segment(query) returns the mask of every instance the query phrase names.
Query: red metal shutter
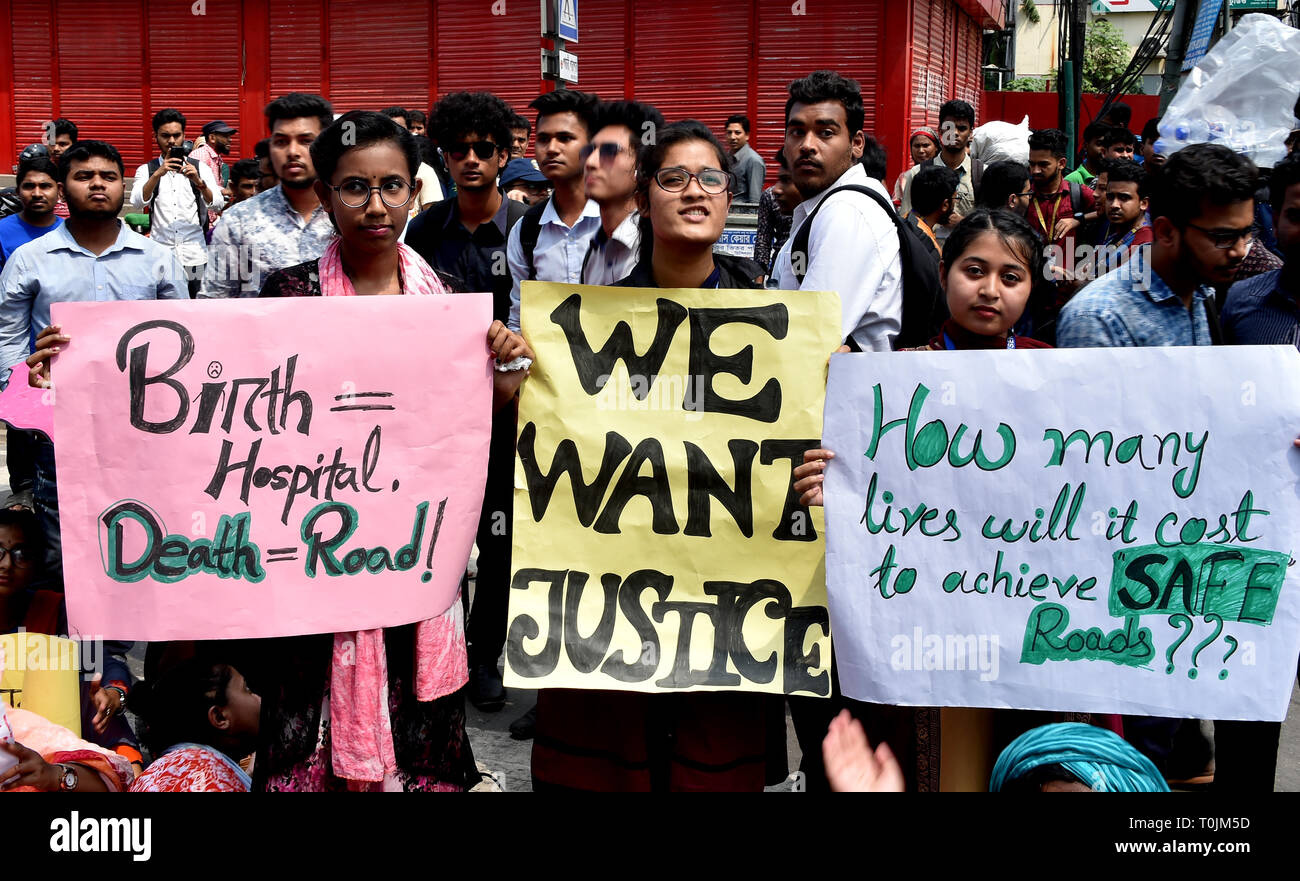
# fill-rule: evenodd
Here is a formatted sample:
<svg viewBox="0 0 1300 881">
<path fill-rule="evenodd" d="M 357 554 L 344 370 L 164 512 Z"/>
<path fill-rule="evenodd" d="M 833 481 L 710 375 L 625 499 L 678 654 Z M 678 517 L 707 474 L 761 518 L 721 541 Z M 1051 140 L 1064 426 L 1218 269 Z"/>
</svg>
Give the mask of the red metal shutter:
<svg viewBox="0 0 1300 881">
<path fill-rule="evenodd" d="M 70 119 L 79 126 L 79 138 L 103 140 L 113 144 L 122 155 L 128 175 L 152 153 L 152 140 L 144 102 L 143 4 L 137 0 L 120 0 L 109 8 L 97 0 L 58 0 L 56 55 L 59 69 L 59 115 Z"/>
<path fill-rule="evenodd" d="M 492 92 L 531 119 L 536 115 L 526 107 L 541 93 L 541 39 L 540 4 L 534 0 L 441 0 L 437 5 L 437 97 L 461 90 Z M 580 39 L 587 10 L 583 7 L 579 13 Z M 583 77 L 581 61 L 578 76 Z M 493 14 L 498 9 L 507 14 Z"/>
<path fill-rule="evenodd" d="M 914 7 L 913 52 L 913 90 L 911 114 L 912 128 L 927 127 L 937 130 L 939 125 L 938 112 L 940 107 L 952 94 L 952 70 L 955 64 L 953 40 L 955 8 L 951 0 L 918 0 Z"/>
<path fill-rule="evenodd" d="M 629 9 L 625 3 L 604 0 L 604 2 L 587 2 L 579 8 L 579 42 L 568 47 L 579 59 L 578 81 L 576 88 L 597 94 L 604 100 L 617 100 L 625 97 L 626 73 L 629 53 L 625 38 L 625 28 Z"/>
<path fill-rule="evenodd" d="M 236 128 L 239 124 L 239 88 L 241 68 L 239 0 L 205 0 L 204 15 L 194 15 L 190 0 L 149 0 L 147 20 L 149 41 L 150 113 L 166 107 L 178 108 L 187 118 L 186 137 L 192 139 L 200 138 L 203 124 L 219 119 Z M 231 157 L 240 156 L 241 137 L 238 133 L 232 140 Z M 245 139 L 251 146 L 259 138 Z"/>
<path fill-rule="evenodd" d="M 18 153 L 29 144 L 43 142 L 45 138 L 44 123 L 55 118 L 52 89 L 55 72 L 51 63 L 51 48 L 54 43 L 53 18 L 50 0 L 11 0 L 12 10 L 11 18 L 15 139 L 11 153 L 15 161 Z M 11 163 L 6 162 L 5 173 Z"/>
<path fill-rule="evenodd" d="M 957 57 L 955 97 L 966 101 L 978 110 L 982 88 L 982 67 L 983 29 L 970 15 L 959 11 L 957 15 Z M 977 124 L 983 121 L 977 118 Z"/>
<path fill-rule="evenodd" d="M 431 12 L 428 2 L 375 2 L 371 0 L 330 0 L 328 5 L 329 55 L 329 97 L 337 113 L 358 109 L 377 111 L 391 105 L 408 106 L 427 110 L 430 102 L 428 39 Z"/>
<path fill-rule="evenodd" d="M 728 0 L 635 0 L 634 9 L 636 36 L 633 52 L 636 99 L 656 105 L 669 123 L 691 117 L 700 120 L 721 138 L 728 115 L 746 112 L 750 42 L 749 4 Z"/>
<path fill-rule="evenodd" d="M 784 143 L 784 113 L 790 82 L 818 69 L 833 69 L 858 81 L 862 90 L 865 115 L 864 130 L 870 133 L 875 130 L 880 43 L 885 0 L 839 0 L 819 3 L 815 14 L 792 15 L 789 0 L 759 0 L 758 112 L 750 142 L 769 165 L 768 181 L 775 181 L 774 154 Z"/>
<path fill-rule="evenodd" d="M 269 95 L 271 100 L 290 92 L 303 92 L 317 94 L 322 92 L 322 59 L 325 46 L 323 31 L 323 0 L 270 0 L 269 7 L 270 36 Z"/>
</svg>

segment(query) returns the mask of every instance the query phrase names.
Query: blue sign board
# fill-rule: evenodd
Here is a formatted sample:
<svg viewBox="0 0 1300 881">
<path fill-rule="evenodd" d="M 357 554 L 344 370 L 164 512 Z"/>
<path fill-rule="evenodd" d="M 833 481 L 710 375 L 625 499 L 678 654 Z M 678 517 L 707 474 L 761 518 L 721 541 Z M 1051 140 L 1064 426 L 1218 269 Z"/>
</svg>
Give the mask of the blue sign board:
<svg viewBox="0 0 1300 881">
<path fill-rule="evenodd" d="M 1191 70 L 1207 54 L 1214 31 L 1225 0 L 1200 0 L 1192 33 L 1186 50 L 1181 71 Z"/>
<path fill-rule="evenodd" d="M 559 38 L 567 42 L 578 42 L 578 0 L 557 0 L 557 31 Z"/>
</svg>

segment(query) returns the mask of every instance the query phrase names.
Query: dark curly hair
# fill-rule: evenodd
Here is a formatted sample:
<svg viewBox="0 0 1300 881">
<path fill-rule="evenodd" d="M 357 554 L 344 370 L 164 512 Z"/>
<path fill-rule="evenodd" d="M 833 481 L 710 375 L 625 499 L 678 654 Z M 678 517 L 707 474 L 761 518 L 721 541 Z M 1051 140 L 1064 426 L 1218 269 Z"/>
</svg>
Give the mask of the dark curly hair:
<svg viewBox="0 0 1300 881">
<path fill-rule="evenodd" d="M 508 151 L 511 143 L 511 124 L 514 113 L 504 101 L 492 93 L 460 91 L 448 94 L 433 106 L 427 126 L 428 133 L 433 141 L 444 147 L 463 140 L 468 134 L 474 134 L 491 141 L 500 148 Z"/>
<path fill-rule="evenodd" d="M 855 80 L 846 78 L 833 70 L 818 70 L 801 79 L 791 82 L 788 87 L 789 95 L 785 109 L 785 119 L 788 123 L 792 107 L 797 103 L 806 105 L 830 101 L 840 102 L 845 108 L 848 132 L 850 136 L 863 129 L 864 119 L 864 108 L 859 83 Z"/>
</svg>

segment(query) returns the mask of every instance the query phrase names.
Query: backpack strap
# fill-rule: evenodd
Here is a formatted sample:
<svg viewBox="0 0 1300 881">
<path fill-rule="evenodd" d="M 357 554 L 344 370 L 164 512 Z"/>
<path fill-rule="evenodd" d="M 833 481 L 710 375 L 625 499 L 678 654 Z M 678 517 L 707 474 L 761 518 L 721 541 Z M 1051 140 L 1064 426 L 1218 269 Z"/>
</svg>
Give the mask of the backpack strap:
<svg viewBox="0 0 1300 881">
<path fill-rule="evenodd" d="M 541 226 L 541 219 L 546 207 L 550 201 L 549 197 L 545 202 L 531 207 L 521 218 L 521 230 L 520 241 L 524 254 L 528 271 L 527 280 L 536 280 L 537 272 L 534 257 L 534 252 L 539 239 Z"/>
<path fill-rule="evenodd" d="M 801 285 L 806 275 L 809 262 L 808 249 L 813 221 L 820 210 L 831 196 L 838 192 L 852 191 L 864 194 L 871 198 L 884 209 L 899 232 L 900 236 L 904 234 L 901 221 L 892 204 L 874 190 L 864 185 L 851 184 L 831 189 L 809 214 L 794 235 L 790 253 L 792 268 L 797 282 Z"/>
<path fill-rule="evenodd" d="M 517 222 L 525 216 L 532 207 L 523 202 L 511 199 L 507 199 L 507 235 Z"/>
<path fill-rule="evenodd" d="M 1069 181 L 1069 188 L 1071 200 L 1072 213 L 1077 213 L 1083 211 L 1082 186 L 1078 181 Z"/>
<path fill-rule="evenodd" d="M 975 193 L 978 193 L 981 183 L 984 166 L 981 160 L 971 157 L 972 164 L 971 177 L 972 188 Z"/>
</svg>

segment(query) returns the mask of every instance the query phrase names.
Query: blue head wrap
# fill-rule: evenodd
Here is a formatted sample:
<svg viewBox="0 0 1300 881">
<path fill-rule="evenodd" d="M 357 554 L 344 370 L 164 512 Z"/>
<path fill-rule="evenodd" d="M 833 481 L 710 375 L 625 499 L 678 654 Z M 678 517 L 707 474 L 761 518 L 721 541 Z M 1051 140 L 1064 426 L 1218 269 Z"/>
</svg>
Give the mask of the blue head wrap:
<svg viewBox="0 0 1300 881">
<path fill-rule="evenodd" d="M 1035 728 L 1014 740 L 998 758 L 990 780 L 990 792 L 998 792 L 1008 783 L 1040 766 L 1058 764 L 1095 791 L 1134 792 L 1169 792 L 1168 785 L 1152 762 L 1126 741 L 1109 730 L 1081 723 L 1058 723 Z"/>
</svg>

